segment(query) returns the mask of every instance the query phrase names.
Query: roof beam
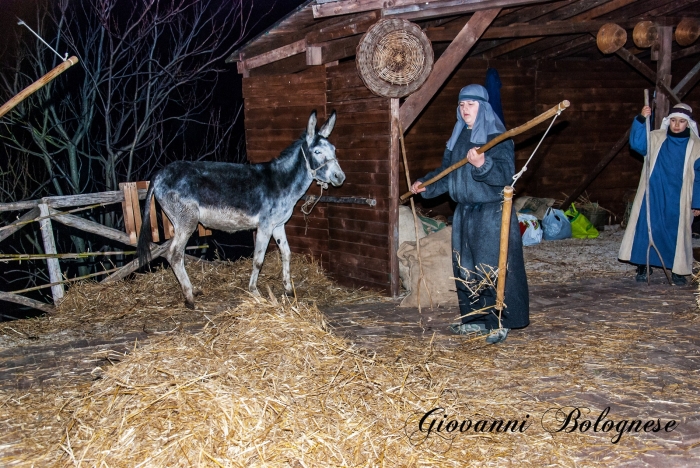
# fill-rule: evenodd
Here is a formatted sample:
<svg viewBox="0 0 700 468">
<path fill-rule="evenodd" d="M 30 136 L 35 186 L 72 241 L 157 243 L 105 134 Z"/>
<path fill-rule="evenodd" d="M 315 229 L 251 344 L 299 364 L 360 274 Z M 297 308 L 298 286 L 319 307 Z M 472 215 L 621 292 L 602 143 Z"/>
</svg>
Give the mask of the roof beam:
<svg viewBox="0 0 700 468">
<path fill-rule="evenodd" d="M 346 18 L 342 21 L 330 25 L 325 27 L 320 27 L 308 33 L 306 36 L 307 43 L 320 43 L 329 41 L 366 32 L 369 28 L 379 20 L 381 16 L 379 10 L 363 13 Z"/>
<path fill-rule="evenodd" d="M 321 65 L 356 55 L 356 49 L 362 37 L 361 33 L 357 35 L 317 44 L 309 44 L 306 50 L 306 61 L 307 65 Z"/>
<path fill-rule="evenodd" d="M 568 19 L 583 20 L 587 20 L 602 16 L 634 2 L 636 0 L 612 0 L 606 3 L 603 3 L 585 12 L 573 15 Z M 513 51 L 539 41 L 542 37 L 532 38 L 514 40 L 494 48 L 483 54 L 484 58 L 493 58 Z"/>
<path fill-rule="evenodd" d="M 435 1 L 423 2 L 411 5 L 397 7 L 385 8 L 381 11 L 383 17 L 401 18 L 409 20 L 422 20 L 474 12 L 474 11 L 499 7 L 509 7 L 525 5 L 542 2 L 539 0 L 488 0 L 484 1 L 472 0 L 443 0 L 441 1 Z M 551 2 L 556 0 L 544 0 Z"/>
<path fill-rule="evenodd" d="M 430 75 L 424 84 L 418 90 L 408 97 L 400 109 L 400 122 L 405 133 L 445 81 L 464 58 L 469 51 L 497 16 L 501 9 L 484 10 L 476 12 L 436 62 Z"/>
<path fill-rule="evenodd" d="M 544 0 L 454 0 L 434 1 L 426 2 L 426 0 L 341 0 L 313 5 L 313 14 L 315 18 L 343 15 L 374 10 L 381 10 L 385 9 L 395 11 L 397 15 L 399 11 L 407 12 L 410 10 L 402 10 L 413 6 L 414 12 L 423 9 L 464 6 L 462 13 L 471 12 L 479 10 L 491 9 L 496 7 L 523 4 L 541 3 Z"/>
<path fill-rule="evenodd" d="M 306 39 L 302 39 L 295 42 L 250 58 L 245 58 L 237 63 L 239 73 L 246 75 L 249 70 L 256 68 L 305 52 L 307 46 Z"/>
</svg>

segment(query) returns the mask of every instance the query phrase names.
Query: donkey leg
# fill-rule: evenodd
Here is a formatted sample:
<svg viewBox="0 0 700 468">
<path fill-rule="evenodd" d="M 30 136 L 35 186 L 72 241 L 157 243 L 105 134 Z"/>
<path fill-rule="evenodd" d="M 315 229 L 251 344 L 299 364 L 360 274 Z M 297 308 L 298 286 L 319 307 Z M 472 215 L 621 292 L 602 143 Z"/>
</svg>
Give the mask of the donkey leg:
<svg viewBox="0 0 700 468">
<path fill-rule="evenodd" d="M 293 290 L 291 282 L 290 267 L 290 250 L 283 223 L 274 229 L 272 233 L 279 248 L 281 253 L 282 263 L 283 283 L 285 288 L 285 292 L 288 296 L 293 294 Z"/>
<path fill-rule="evenodd" d="M 270 231 L 259 227 L 257 231 L 253 261 L 253 266 L 249 286 L 249 291 L 256 296 L 260 296 L 256 285 L 259 273 L 262 266 L 269 241 L 271 235 Z"/>
<path fill-rule="evenodd" d="M 194 292 L 188 275 L 184 266 L 184 254 L 186 245 L 189 238 L 194 231 L 197 225 L 198 219 L 196 215 L 196 209 L 183 205 L 174 210 L 165 211 L 173 223 L 174 231 L 174 236 L 166 257 L 171 266 L 172 270 L 181 286 L 182 291 L 185 298 L 185 304 L 187 308 L 194 309 Z"/>
</svg>

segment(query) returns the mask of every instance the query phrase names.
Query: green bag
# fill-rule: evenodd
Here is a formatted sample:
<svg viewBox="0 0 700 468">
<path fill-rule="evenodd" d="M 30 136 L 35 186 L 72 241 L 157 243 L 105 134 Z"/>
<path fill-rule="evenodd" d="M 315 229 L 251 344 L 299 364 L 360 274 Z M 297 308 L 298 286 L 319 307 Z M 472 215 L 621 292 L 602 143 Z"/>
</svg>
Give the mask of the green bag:
<svg viewBox="0 0 700 468">
<path fill-rule="evenodd" d="M 589 238 L 591 239 L 596 238 L 600 235 L 598 231 L 587 218 L 576 209 L 574 204 L 572 203 L 569 209 L 564 212 L 571 224 L 572 234 L 572 238 Z"/>
</svg>

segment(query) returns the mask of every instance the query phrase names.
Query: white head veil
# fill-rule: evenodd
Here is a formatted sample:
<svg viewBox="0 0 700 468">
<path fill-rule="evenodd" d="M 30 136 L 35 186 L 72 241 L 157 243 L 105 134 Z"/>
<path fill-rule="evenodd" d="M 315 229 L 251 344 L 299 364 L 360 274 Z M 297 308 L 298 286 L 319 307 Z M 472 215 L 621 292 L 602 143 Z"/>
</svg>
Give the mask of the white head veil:
<svg viewBox="0 0 700 468">
<path fill-rule="evenodd" d="M 688 122 L 688 127 L 695 133 L 696 137 L 699 136 L 698 131 L 697 123 L 694 121 L 692 113 L 692 108 L 686 104 L 680 103 L 673 106 L 669 115 L 663 119 L 660 129 L 666 131 L 670 124 L 670 120 L 672 117 L 686 119 Z"/>
</svg>

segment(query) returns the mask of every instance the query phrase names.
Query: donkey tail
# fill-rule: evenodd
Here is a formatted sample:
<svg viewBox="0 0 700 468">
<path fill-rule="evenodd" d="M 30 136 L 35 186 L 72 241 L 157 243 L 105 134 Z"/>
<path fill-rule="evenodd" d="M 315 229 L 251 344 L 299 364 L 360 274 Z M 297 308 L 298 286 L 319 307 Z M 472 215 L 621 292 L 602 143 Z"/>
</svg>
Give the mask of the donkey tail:
<svg viewBox="0 0 700 468">
<path fill-rule="evenodd" d="M 151 201 L 153 196 L 155 184 L 155 179 L 154 177 L 149 185 L 146 197 L 143 212 L 142 220 L 144 220 L 139 235 L 137 246 L 137 253 L 140 266 L 144 266 L 151 261 L 150 243 L 152 242 L 152 233 L 150 227 L 150 223 L 147 222 L 150 218 Z"/>
</svg>

